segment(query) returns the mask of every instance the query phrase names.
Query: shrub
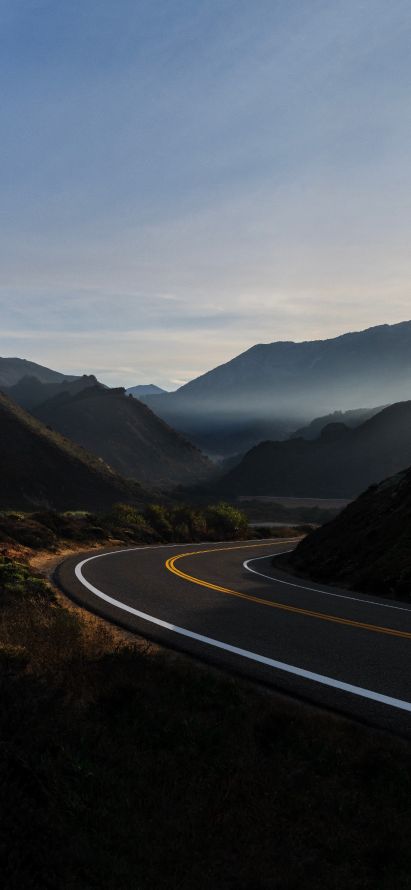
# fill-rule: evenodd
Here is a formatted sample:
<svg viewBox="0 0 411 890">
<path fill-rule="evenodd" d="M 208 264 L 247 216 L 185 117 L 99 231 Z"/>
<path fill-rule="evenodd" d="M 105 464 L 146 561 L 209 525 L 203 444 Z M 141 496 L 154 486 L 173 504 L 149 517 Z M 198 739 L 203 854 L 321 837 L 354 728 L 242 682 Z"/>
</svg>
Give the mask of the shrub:
<svg viewBox="0 0 411 890">
<path fill-rule="evenodd" d="M 135 507 L 128 504 L 119 503 L 114 506 L 111 512 L 103 518 L 103 524 L 112 534 L 120 536 L 125 536 L 134 540 L 149 542 L 159 539 L 150 523 Z"/>
<path fill-rule="evenodd" d="M 203 513 L 187 505 L 183 505 L 174 509 L 171 515 L 171 520 L 175 530 L 176 540 L 193 541 L 199 541 L 204 540 L 207 536 L 207 525 L 205 517 Z M 185 537 L 176 536 L 179 529 L 181 535 L 184 528 Z"/>
<path fill-rule="evenodd" d="M 218 539 L 241 538 L 247 535 L 248 529 L 248 520 L 244 513 L 232 506 L 226 503 L 221 503 L 208 507 L 205 512 L 205 517 L 210 537 Z"/>
<path fill-rule="evenodd" d="M 3 608 L 8 602 L 27 599 L 42 604 L 48 603 L 54 598 L 46 581 L 40 576 L 33 573 L 29 566 L 24 563 L 4 557 L 0 557 L 0 595 Z"/>
<path fill-rule="evenodd" d="M 170 520 L 170 515 L 165 507 L 155 504 L 151 504 L 146 507 L 144 514 L 145 519 L 163 541 L 171 541 L 173 538 L 173 526 Z"/>
<path fill-rule="evenodd" d="M 56 537 L 53 531 L 38 522 L 31 515 L 2 514 L 0 517 L 0 539 L 3 541 L 12 541 L 21 545 L 35 549 L 44 549 L 53 550 L 56 546 Z"/>
</svg>

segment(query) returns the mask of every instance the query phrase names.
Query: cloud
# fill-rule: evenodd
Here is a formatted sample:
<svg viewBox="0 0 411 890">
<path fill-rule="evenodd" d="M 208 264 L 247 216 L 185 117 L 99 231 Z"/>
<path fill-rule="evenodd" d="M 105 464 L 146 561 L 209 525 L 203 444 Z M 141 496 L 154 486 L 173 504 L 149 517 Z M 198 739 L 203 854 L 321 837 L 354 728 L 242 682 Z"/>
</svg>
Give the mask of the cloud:
<svg viewBox="0 0 411 890">
<path fill-rule="evenodd" d="M 407 0 L 362 0 L 290 2 L 207 0 L 203 4 L 121 0 L 115 8 L 109 0 L 72 4 L 28 1 L 1 5 L 5 50 L 0 61 L 4 89 L 1 186 L 3 239 L 0 251 L 1 352 L 13 350 L 43 363 L 73 371 L 99 370 L 108 382 L 156 382 L 162 385 L 196 375 L 259 341 L 332 336 L 343 331 L 410 316 L 411 125 L 408 111 L 410 66 L 409 42 L 411 17 Z"/>
</svg>

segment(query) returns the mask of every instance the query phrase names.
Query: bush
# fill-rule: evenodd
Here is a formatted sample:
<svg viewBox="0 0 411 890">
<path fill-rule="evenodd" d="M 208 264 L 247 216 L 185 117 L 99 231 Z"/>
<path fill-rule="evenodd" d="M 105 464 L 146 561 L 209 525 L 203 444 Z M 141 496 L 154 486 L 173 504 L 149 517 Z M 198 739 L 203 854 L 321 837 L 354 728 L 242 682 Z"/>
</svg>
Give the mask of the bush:
<svg viewBox="0 0 411 890">
<path fill-rule="evenodd" d="M 173 538 L 173 526 L 170 520 L 170 516 L 166 508 L 160 505 L 152 504 L 146 507 L 144 514 L 145 519 L 158 535 L 161 540 L 166 541 L 171 541 Z"/>
<path fill-rule="evenodd" d="M 211 538 L 227 540 L 231 538 L 235 539 L 245 537 L 248 532 L 248 520 L 244 513 L 232 506 L 226 503 L 221 503 L 208 507 L 205 512 L 205 517 L 209 534 Z"/>
<path fill-rule="evenodd" d="M 114 506 L 111 512 L 103 518 L 103 524 L 107 530 L 112 535 L 122 537 L 126 537 L 134 541 L 151 542 L 158 539 L 158 537 L 151 526 L 137 509 L 131 505 L 119 503 Z"/>
<path fill-rule="evenodd" d="M 2 608 L 12 601 L 15 603 L 25 599 L 34 601 L 38 604 L 42 604 L 49 603 L 53 600 L 53 596 L 49 587 L 44 578 L 33 573 L 29 566 L 24 563 L 9 559 L 6 557 L 0 557 L 0 593 Z"/>
<path fill-rule="evenodd" d="M 174 527 L 177 541 L 183 540 L 188 542 L 193 541 L 201 541 L 206 539 L 207 535 L 207 525 L 205 517 L 203 513 L 187 505 L 184 505 L 173 510 L 171 517 L 171 521 Z M 183 533 L 184 529 L 184 537 L 180 537 Z M 178 531 L 180 536 L 176 536 Z"/>
<path fill-rule="evenodd" d="M 54 550 L 56 547 L 57 540 L 53 531 L 38 522 L 31 515 L 2 514 L 0 517 L 0 540 L 8 542 L 14 542 L 26 547 L 30 547 L 34 549 L 41 549 Z"/>
</svg>

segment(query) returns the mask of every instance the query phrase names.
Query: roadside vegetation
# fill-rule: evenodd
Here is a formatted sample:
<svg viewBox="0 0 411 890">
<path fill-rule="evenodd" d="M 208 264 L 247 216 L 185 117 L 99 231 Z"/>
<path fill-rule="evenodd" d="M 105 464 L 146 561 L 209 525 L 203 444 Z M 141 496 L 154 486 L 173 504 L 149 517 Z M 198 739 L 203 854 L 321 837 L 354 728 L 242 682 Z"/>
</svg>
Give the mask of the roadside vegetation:
<svg viewBox="0 0 411 890">
<path fill-rule="evenodd" d="M 0 557 L 0 682 L 2 705 L 0 756 L 0 849 L 3 890 L 147 890 L 275 890 L 372 888 L 404 890 L 410 886 L 411 860 L 411 757 L 408 743 L 288 701 L 131 637 L 71 605 L 23 560 Z"/>
<path fill-rule="evenodd" d="M 85 545 L 119 541 L 150 543 L 184 542 L 199 541 L 208 538 L 212 540 L 247 537 L 250 532 L 246 515 L 227 504 L 221 503 L 198 510 L 186 505 L 169 507 L 156 503 L 147 505 L 140 510 L 129 504 L 118 503 L 109 512 L 96 514 L 80 511 L 60 513 L 50 510 L 27 513 L 12 511 L 0 513 L 0 542 L 18 544 L 35 549 L 57 550 L 63 542 L 71 542 L 76 545 Z"/>
<path fill-rule="evenodd" d="M 11 511 L 0 513 L 0 550 L 8 545 L 58 552 L 63 546 L 77 548 L 127 542 L 134 543 L 153 544 L 174 542 L 179 543 L 243 539 L 254 537 L 267 537 L 283 535 L 299 535 L 308 529 L 300 528 L 273 528 L 269 525 L 256 529 L 250 528 L 246 514 L 230 504 L 220 503 L 199 508 L 188 505 L 166 506 L 157 503 L 149 504 L 140 510 L 131 505 L 118 503 L 107 513 L 68 512 L 60 513 L 50 510 L 31 513 Z"/>
</svg>

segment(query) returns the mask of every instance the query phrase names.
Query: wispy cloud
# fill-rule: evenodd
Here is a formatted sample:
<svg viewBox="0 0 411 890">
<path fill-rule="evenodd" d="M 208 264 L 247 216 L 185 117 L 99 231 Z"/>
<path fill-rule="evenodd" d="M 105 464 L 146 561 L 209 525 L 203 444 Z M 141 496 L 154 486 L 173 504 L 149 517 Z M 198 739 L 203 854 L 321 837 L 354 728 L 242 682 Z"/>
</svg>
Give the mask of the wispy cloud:
<svg viewBox="0 0 411 890">
<path fill-rule="evenodd" d="M 408 0 L 338 0 L 334 3 L 260 0 L 252 4 L 227 0 L 169 3 L 164 0 L 90 0 L 82 4 L 5 0 L 0 7 L 3 41 L 0 74 L 4 87 L 1 186 L 0 304 L 1 316 L 0 349 L 73 371 L 99 370 L 107 381 L 133 383 L 148 379 L 164 385 L 199 373 L 258 341 L 317 337 L 411 316 L 410 279 L 411 122 L 409 113 L 411 12 Z"/>
</svg>

